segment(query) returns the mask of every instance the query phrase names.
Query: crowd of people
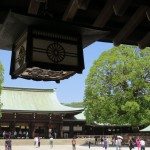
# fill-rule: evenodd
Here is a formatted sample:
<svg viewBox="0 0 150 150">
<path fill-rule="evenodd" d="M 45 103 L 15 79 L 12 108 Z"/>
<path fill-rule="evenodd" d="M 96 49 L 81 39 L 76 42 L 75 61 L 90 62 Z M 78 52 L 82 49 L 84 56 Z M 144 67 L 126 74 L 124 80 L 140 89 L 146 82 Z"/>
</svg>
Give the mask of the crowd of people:
<svg viewBox="0 0 150 150">
<path fill-rule="evenodd" d="M 121 150 L 123 139 L 123 137 L 121 136 L 116 136 L 118 137 L 113 137 L 111 142 L 110 140 L 108 137 L 102 137 L 100 140 L 100 141 L 99 145 L 103 147 L 105 150 L 109 150 L 108 149 L 110 145 L 110 142 L 112 147 L 113 146 L 117 147 L 116 148 L 116 150 Z M 139 135 L 136 139 L 132 137 L 129 137 L 128 144 L 129 150 L 131 150 L 136 147 L 137 147 L 137 150 L 145 150 L 145 142 L 143 138 L 140 138 Z M 94 142 L 93 142 L 91 137 L 89 135 L 87 139 L 88 147 L 90 149 L 92 144 L 94 144 Z M 76 140 L 74 137 L 72 140 L 72 149 L 75 150 L 76 150 Z M 96 136 L 95 139 L 95 145 L 98 145 L 98 141 Z"/>
<path fill-rule="evenodd" d="M 110 145 L 116 147 L 116 150 L 121 150 L 123 139 L 123 138 L 124 137 L 120 136 L 113 137 L 111 141 L 110 140 L 107 136 L 106 138 L 105 136 L 100 139 L 100 143 L 98 145 L 98 141 L 97 137 L 94 138 L 95 140 L 95 142 L 93 142 L 93 138 L 92 137 L 88 136 L 87 138 L 88 148 L 90 149 L 92 144 L 97 145 L 103 146 L 104 150 L 108 150 Z M 140 138 L 139 135 L 136 139 L 132 137 L 129 137 L 128 142 L 128 144 L 129 150 L 131 150 L 136 147 L 137 147 L 137 150 L 145 150 L 145 142 L 143 138 Z M 38 136 L 37 135 L 34 139 L 34 144 L 36 148 L 40 147 L 40 137 Z M 76 143 L 77 145 L 76 139 L 74 136 L 71 141 L 72 146 L 72 150 L 76 150 Z M 54 139 L 52 135 L 50 135 L 49 140 L 49 144 L 51 149 L 53 148 L 54 140 Z"/>
<path fill-rule="evenodd" d="M 107 136 L 101 137 L 98 141 L 98 138 L 96 136 L 93 138 L 90 136 L 87 137 L 88 148 L 90 149 L 92 144 L 103 146 L 104 150 L 108 150 L 110 145 L 116 147 L 116 150 L 121 150 L 123 140 L 124 140 L 122 136 L 120 136 L 112 137 L 111 141 Z M 137 150 L 145 150 L 145 140 L 141 137 L 138 136 L 137 138 L 130 136 L 128 139 L 128 143 L 129 150 L 131 150 L 136 147 L 137 147 Z M 5 132 L 4 130 L 3 135 L 4 140 L 5 138 L 5 150 L 11 150 L 11 141 L 12 133 L 10 132 Z M 41 140 L 40 136 L 35 136 L 34 140 L 34 144 L 36 148 L 39 148 L 41 144 Z M 49 134 L 49 143 L 51 150 L 53 147 L 53 139 L 57 137 L 50 134 Z M 73 150 L 76 150 L 76 143 L 77 145 L 76 139 L 74 136 L 71 142 Z M 13 136 L 14 138 L 18 136 L 17 135 L 20 137 L 22 137 L 22 134 L 20 133 L 16 134 L 14 131 Z M 25 137 L 29 134 L 24 134 L 26 135 Z M 95 139 L 95 142 L 92 140 Z"/>
<path fill-rule="evenodd" d="M 129 150 L 132 150 L 136 145 L 137 149 L 138 150 L 145 150 L 145 142 L 143 138 L 138 137 L 135 139 L 132 137 L 130 137 L 128 143 L 129 146 Z"/>
<path fill-rule="evenodd" d="M 36 148 L 39 148 L 41 144 L 41 137 L 39 136 L 35 136 L 34 140 L 34 144 Z M 50 136 L 49 139 L 49 143 L 51 150 L 53 147 L 53 138 L 54 140 L 53 136 Z"/>
<path fill-rule="evenodd" d="M 137 150 L 145 150 L 145 142 L 143 138 L 140 138 L 139 135 L 136 139 L 132 137 L 129 137 L 128 143 L 129 149 L 130 150 L 131 150 L 136 147 L 137 147 Z M 116 139 L 113 139 L 112 145 L 115 145 L 116 146 L 116 150 L 121 150 L 121 149 L 123 138 L 122 136 L 117 136 Z M 108 150 L 107 149 L 109 145 L 109 141 L 108 138 L 104 138 L 103 143 L 103 147 L 106 149 L 104 150 Z"/>
<path fill-rule="evenodd" d="M 11 136 L 9 137 L 16 139 L 17 137 L 17 139 L 21 138 L 19 139 L 25 138 L 29 138 L 29 134 L 27 130 L 25 131 L 18 130 L 20 131 L 17 132 L 16 130 L 11 132 L 9 131 L 10 132 L 3 131 L 2 135 L 4 139 L 5 137 L 5 135 L 8 134 Z"/>
</svg>

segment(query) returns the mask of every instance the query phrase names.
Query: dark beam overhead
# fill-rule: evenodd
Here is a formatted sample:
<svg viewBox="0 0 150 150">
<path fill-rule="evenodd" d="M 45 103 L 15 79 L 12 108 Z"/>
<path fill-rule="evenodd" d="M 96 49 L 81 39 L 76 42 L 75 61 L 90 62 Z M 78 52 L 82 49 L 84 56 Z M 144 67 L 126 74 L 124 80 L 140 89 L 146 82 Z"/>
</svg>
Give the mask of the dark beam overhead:
<svg viewBox="0 0 150 150">
<path fill-rule="evenodd" d="M 88 33 L 86 32 L 83 37 L 83 41 L 82 42 L 84 46 L 85 47 L 89 45 L 89 42 L 91 44 L 99 40 L 100 38 L 105 37 L 109 34 L 109 31 L 98 31 L 96 32 L 95 30 L 95 33 L 91 32 L 90 34 L 90 32 Z"/>
<path fill-rule="evenodd" d="M 147 47 L 148 46 L 150 46 L 150 32 L 148 32 L 145 36 L 138 44 L 140 49 L 143 49 Z"/>
<path fill-rule="evenodd" d="M 114 12 L 113 9 L 112 5 L 113 7 L 113 0 L 107 0 L 106 4 L 105 5 L 101 11 L 100 12 L 100 13 L 96 19 L 93 24 L 93 26 L 97 27 L 101 27 L 101 28 L 105 26 L 105 25 L 109 20 Z"/>
<path fill-rule="evenodd" d="M 135 29 L 143 20 L 146 15 L 147 6 L 146 8 L 146 6 L 140 6 L 136 11 L 125 25 L 115 37 L 113 41 L 114 41 L 114 45 L 117 46 L 121 44 Z"/>
<path fill-rule="evenodd" d="M 72 20 L 76 13 L 79 7 L 78 4 L 78 0 L 71 0 L 69 4 L 66 9 L 62 19 L 65 21 L 68 20 Z"/>
<path fill-rule="evenodd" d="M 0 34 L 1 38 L 0 43 L 0 48 L 5 48 L 3 40 L 8 43 L 7 41 L 11 42 L 10 35 L 6 39 L 2 38 L 7 36 L 2 35 L 3 31 L 7 25 L 6 22 L 9 11 L 17 14 L 24 15 L 34 16 L 35 19 L 38 18 L 46 19 L 48 21 L 52 21 L 69 22 L 70 25 L 87 28 L 87 29 L 92 30 L 92 34 L 86 33 L 89 35 L 85 41 L 84 39 L 84 43 L 89 43 L 87 42 L 89 39 L 94 42 L 96 40 L 106 42 L 114 42 L 115 45 L 119 45 L 120 43 L 125 44 L 138 45 L 139 42 L 146 43 L 148 42 L 144 42 L 147 35 L 150 31 L 150 0 L 0 0 Z M 97 33 L 97 31 L 106 31 L 109 33 L 102 35 Z M 16 30 L 17 26 L 14 26 L 14 30 Z M 18 35 L 19 37 L 19 33 L 15 33 Z M 29 20 L 24 21 L 28 22 Z"/>
<path fill-rule="evenodd" d="M 121 16 L 123 15 L 128 8 L 132 2 L 134 0 L 115 0 L 114 3 L 113 8 L 116 15 Z"/>
<path fill-rule="evenodd" d="M 28 10 L 29 15 L 30 14 L 37 15 L 39 9 L 40 3 L 40 1 L 35 0 L 31 0 L 30 3 Z"/>
<path fill-rule="evenodd" d="M 72 20 L 76 14 L 78 9 L 81 9 L 86 10 L 90 1 L 88 0 L 70 0 L 70 1 L 67 7 L 63 16 L 63 20 L 65 21 Z"/>
<path fill-rule="evenodd" d="M 85 10 L 88 8 L 90 1 L 91 0 L 82 0 L 80 7 L 80 9 Z"/>
<path fill-rule="evenodd" d="M 150 22 L 150 8 L 148 8 L 146 12 L 147 17 Z"/>
</svg>

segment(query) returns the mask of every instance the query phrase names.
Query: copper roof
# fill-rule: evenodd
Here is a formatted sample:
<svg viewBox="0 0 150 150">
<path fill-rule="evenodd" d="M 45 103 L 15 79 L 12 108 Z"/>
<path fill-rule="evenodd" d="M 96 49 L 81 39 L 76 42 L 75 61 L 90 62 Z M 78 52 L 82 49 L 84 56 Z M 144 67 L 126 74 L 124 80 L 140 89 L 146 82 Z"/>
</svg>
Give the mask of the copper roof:
<svg viewBox="0 0 150 150">
<path fill-rule="evenodd" d="M 77 114 L 83 111 L 83 108 L 73 108 L 68 106 L 62 105 L 59 101 L 57 97 L 56 92 L 54 89 L 40 89 L 22 88 L 6 87 L 2 89 L 1 97 L 2 109 L 1 107 L 2 112 L 32 112 L 51 113 L 70 113 Z"/>
</svg>

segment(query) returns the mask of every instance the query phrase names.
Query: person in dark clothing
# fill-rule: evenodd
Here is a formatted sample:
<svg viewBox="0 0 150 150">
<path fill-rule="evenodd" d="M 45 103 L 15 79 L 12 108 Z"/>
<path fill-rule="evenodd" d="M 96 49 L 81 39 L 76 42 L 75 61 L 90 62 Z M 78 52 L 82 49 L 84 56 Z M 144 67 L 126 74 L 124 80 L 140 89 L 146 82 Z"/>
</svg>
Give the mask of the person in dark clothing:
<svg viewBox="0 0 150 150">
<path fill-rule="evenodd" d="M 5 140 L 6 138 L 5 143 L 5 150 L 12 150 L 11 141 L 10 136 L 11 135 L 7 133 L 5 136 Z"/>
<path fill-rule="evenodd" d="M 38 135 L 38 147 L 40 147 L 41 142 L 40 141 L 40 137 Z"/>
<path fill-rule="evenodd" d="M 105 150 L 107 150 L 109 143 L 108 145 L 108 140 L 109 139 L 105 138 L 103 144 L 103 148 L 104 146 Z"/>
<path fill-rule="evenodd" d="M 134 142 L 133 138 L 130 137 L 128 142 L 129 148 L 131 150 L 134 148 Z"/>
<path fill-rule="evenodd" d="M 95 135 L 95 145 L 97 145 L 98 139 Z"/>
<path fill-rule="evenodd" d="M 90 150 L 91 144 L 91 137 L 89 135 L 87 142 L 88 140 L 88 146 Z"/>
</svg>

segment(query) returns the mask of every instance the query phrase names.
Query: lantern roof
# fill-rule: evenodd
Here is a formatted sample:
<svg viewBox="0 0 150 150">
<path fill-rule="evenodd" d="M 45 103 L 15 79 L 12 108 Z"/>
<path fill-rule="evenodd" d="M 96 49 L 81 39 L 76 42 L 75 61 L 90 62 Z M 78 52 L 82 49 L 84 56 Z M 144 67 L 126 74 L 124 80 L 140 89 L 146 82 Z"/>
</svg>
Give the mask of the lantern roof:
<svg viewBox="0 0 150 150">
<path fill-rule="evenodd" d="M 0 31 L 1 37 L 3 33 L 3 35 L 8 36 L 7 29 L 4 33 L 4 28 L 9 26 L 8 22 L 11 23 L 15 20 L 10 19 L 7 23 L 6 21 L 9 11 L 14 12 L 14 13 L 27 16 L 38 17 L 49 20 L 54 20 L 66 22 L 70 24 L 70 27 L 75 24 L 80 28 L 81 27 L 89 28 L 84 36 L 88 42 L 84 44 L 84 47 L 87 46 L 96 41 L 112 42 L 116 45 L 122 44 L 139 45 L 140 48 L 144 48 L 150 45 L 150 40 L 149 42 L 150 35 L 149 30 L 150 32 L 150 1 L 146 0 L 86 0 L 17 0 L 13 1 L 7 0 L 0 0 Z M 4 46 L 2 42 L 0 44 L 0 49 L 4 48 L 9 49 L 9 43 L 5 44 Z M 12 27 L 15 31 L 18 25 Z M 4 36 L 0 41 L 3 41 Z"/>
<path fill-rule="evenodd" d="M 14 113 L 21 112 L 26 113 L 30 112 L 43 113 L 70 113 L 77 114 L 83 111 L 83 108 L 74 108 L 67 106 L 61 104 L 58 99 L 56 93 L 55 89 L 39 89 L 23 88 L 5 87 L 2 90 L 1 97 L 2 109 L 1 107 L 2 112 L 16 112 Z"/>
<path fill-rule="evenodd" d="M 45 34 L 43 32 L 42 36 L 46 36 L 48 35 L 47 33 L 48 31 L 53 32 L 56 37 L 59 32 L 65 35 L 65 34 L 69 36 L 70 35 L 74 35 L 72 36 L 78 35 L 82 36 L 81 37 L 82 48 L 84 48 L 93 42 L 94 42 L 93 39 L 97 39 L 97 36 L 102 36 L 108 33 L 108 31 L 103 30 L 99 30 L 95 28 L 91 27 L 83 26 L 84 25 L 79 25 L 75 23 L 66 22 L 61 20 L 57 20 L 44 18 L 38 16 L 34 16 L 15 13 L 11 11 L 9 11 L 6 16 L 5 20 L 1 29 L 0 36 L 0 48 L 3 49 L 8 50 L 12 50 L 13 45 L 27 29 L 29 26 L 38 27 L 40 31 L 44 29 L 46 31 Z"/>
</svg>

